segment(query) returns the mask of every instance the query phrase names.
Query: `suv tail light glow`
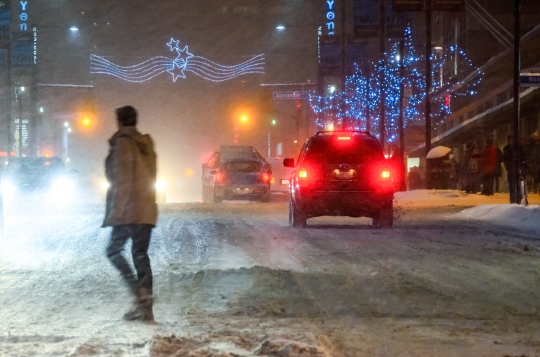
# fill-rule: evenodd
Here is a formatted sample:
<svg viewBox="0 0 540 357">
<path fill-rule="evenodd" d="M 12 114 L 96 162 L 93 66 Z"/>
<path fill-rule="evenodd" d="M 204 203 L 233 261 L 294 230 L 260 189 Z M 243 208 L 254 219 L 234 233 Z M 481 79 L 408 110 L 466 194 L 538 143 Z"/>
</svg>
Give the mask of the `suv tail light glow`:
<svg viewBox="0 0 540 357">
<path fill-rule="evenodd" d="M 214 182 L 217 183 L 223 183 L 225 181 L 225 177 L 224 173 L 220 172 L 216 173 L 216 174 L 214 178 Z"/>
<path fill-rule="evenodd" d="M 262 179 L 264 183 L 269 182 L 271 181 L 271 177 L 270 174 L 266 173 L 263 173 L 262 175 Z"/>
<path fill-rule="evenodd" d="M 382 178 L 385 179 L 389 179 L 390 177 L 390 171 L 385 170 L 385 171 L 382 172 Z"/>
<path fill-rule="evenodd" d="M 337 138 L 339 139 L 337 140 L 351 140 L 351 137 L 347 137 L 342 136 Z"/>
<path fill-rule="evenodd" d="M 301 178 L 307 178 L 308 176 L 307 170 L 300 170 L 298 173 L 298 177 Z"/>
</svg>

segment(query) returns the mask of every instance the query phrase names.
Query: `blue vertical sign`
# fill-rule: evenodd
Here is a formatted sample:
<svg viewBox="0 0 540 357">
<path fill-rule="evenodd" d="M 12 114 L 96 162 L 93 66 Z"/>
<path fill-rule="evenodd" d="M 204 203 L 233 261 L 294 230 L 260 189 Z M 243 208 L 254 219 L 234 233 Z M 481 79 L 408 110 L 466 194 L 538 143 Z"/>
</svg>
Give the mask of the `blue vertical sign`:
<svg viewBox="0 0 540 357">
<path fill-rule="evenodd" d="M 334 0 L 325 0 L 326 8 L 326 34 L 331 36 L 335 35 L 336 23 L 336 13 L 335 9 L 336 1 Z"/>
<path fill-rule="evenodd" d="M 19 25 L 19 30 L 22 31 L 28 31 L 28 27 L 27 23 L 28 19 L 28 1 L 26 0 L 20 0 L 19 2 L 19 6 L 20 10 L 19 17 L 20 22 Z"/>
</svg>

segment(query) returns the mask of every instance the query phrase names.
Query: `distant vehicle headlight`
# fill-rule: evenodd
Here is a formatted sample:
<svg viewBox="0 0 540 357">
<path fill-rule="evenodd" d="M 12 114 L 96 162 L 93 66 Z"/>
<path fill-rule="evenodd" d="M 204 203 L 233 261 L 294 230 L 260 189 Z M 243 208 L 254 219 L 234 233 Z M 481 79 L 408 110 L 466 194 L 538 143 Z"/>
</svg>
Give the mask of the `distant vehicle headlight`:
<svg viewBox="0 0 540 357">
<path fill-rule="evenodd" d="M 155 185 L 156 190 L 159 191 L 165 191 L 166 187 L 166 181 L 162 180 L 158 180 Z"/>
<path fill-rule="evenodd" d="M 12 183 L 5 181 L 1 183 L 1 190 L 3 195 L 10 195 L 14 194 L 17 190 L 15 186 Z"/>
<path fill-rule="evenodd" d="M 105 190 L 108 190 L 110 187 L 110 183 L 107 181 L 103 181 L 101 184 L 101 188 Z"/>
<path fill-rule="evenodd" d="M 60 177 L 55 180 L 51 188 L 51 192 L 54 196 L 63 198 L 67 198 L 71 197 L 74 193 L 75 189 L 74 185 L 72 181 L 65 177 Z"/>
</svg>

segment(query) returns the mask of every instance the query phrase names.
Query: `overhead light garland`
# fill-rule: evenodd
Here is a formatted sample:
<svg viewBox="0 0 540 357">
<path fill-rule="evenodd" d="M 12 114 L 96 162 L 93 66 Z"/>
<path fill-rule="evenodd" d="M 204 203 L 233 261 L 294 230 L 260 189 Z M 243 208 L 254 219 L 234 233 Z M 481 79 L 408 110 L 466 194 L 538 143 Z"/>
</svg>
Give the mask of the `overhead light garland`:
<svg viewBox="0 0 540 357">
<path fill-rule="evenodd" d="M 369 116 L 372 130 L 378 127 L 380 111 L 379 102 L 381 95 L 380 71 L 384 71 L 385 82 L 382 84 L 386 94 L 385 108 L 386 108 L 385 120 L 388 142 L 392 142 L 397 138 L 401 79 L 400 74 L 400 61 L 403 61 L 404 71 L 403 85 L 411 88 L 411 95 L 403 113 L 405 126 L 412 122 L 424 120 L 426 78 L 424 74 L 424 58 L 415 54 L 415 48 L 412 44 L 411 28 L 407 28 L 405 32 L 405 51 L 404 58 L 399 58 L 398 42 L 394 44 L 390 53 L 386 55 L 386 66 L 382 66 L 378 63 L 355 64 L 355 71 L 353 75 L 347 77 L 345 91 L 331 93 L 325 96 L 319 96 L 314 93 L 310 93 L 310 103 L 312 108 L 318 115 L 317 124 L 322 127 L 328 128 L 336 125 L 341 126 L 344 117 L 348 119 L 348 124 L 352 125 L 351 129 L 358 130 L 366 130 L 367 117 Z M 442 81 L 445 66 L 449 64 L 453 65 L 457 58 L 460 64 L 466 65 L 470 71 L 478 70 L 468 58 L 463 50 L 453 47 L 441 55 L 435 53 L 432 57 L 433 69 L 432 73 L 433 83 L 433 93 L 439 93 L 451 87 L 452 83 Z M 452 113 L 451 106 L 451 98 L 459 96 L 469 96 L 477 94 L 476 88 L 481 83 L 483 72 L 477 80 L 464 86 L 459 90 L 440 97 L 433 96 L 432 103 L 434 128 L 436 128 L 443 118 Z M 341 105 L 343 98 L 345 105 Z"/>
<path fill-rule="evenodd" d="M 95 74 L 102 74 L 114 76 L 125 81 L 138 83 L 150 80 L 166 72 L 172 75 L 173 82 L 175 82 L 180 78 L 185 79 L 187 71 L 209 81 L 217 82 L 221 82 L 233 79 L 239 76 L 251 74 L 264 74 L 265 64 L 265 58 L 263 54 L 255 56 L 240 64 L 232 66 L 227 66 L 221 65 L 203 57 L 194 55 L 189 52 L 188 46 L 180 47 L 180 41 L 172 38 L 167 45 L 173 51 L 177 53 L 176 59 L 163 56 L 157 56 L 135 65 L 129 66 L 120 66 L 108 60 L 103 57 L 92 54 L 90 58 L 90 73 Z"/>
</svg>

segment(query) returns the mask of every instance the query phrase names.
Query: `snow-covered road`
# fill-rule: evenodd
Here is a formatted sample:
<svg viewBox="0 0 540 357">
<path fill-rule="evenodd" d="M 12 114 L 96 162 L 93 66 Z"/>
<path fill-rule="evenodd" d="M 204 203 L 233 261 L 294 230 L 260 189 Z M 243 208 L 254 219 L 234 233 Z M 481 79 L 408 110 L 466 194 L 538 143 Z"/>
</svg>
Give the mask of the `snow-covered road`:
<svg viewBox="0 0 540 357">
<path fill-rule="evenodd" d="M 287 206 L 285 202 L 261 203 L 227 202 L 215 205 L 173 204 L 162 207 L 159 225 L 155 230 L 150 252 L 155 279 L 157 325 L 123 322 L 121 317 L 131 302 L 128 292 L 104 256 L 109 231 L 101 228 L 101 208 L 91 206 L 82 212 L 61 215 L 43 214 L 7 216 L 5 236 L 0 243 L 0 356 L 66 356 L 70 355 L 185 356 L 269 355 L 292 356 L 540 356 L 540 243 L 537 232 L 495 225 L 488 221 L 472 221 L 454 214 L 471 205 L 467 203 L 441 208 L 412 203 L 410 196 L 403 196 L 396 210 L 396 227 L 390 230 L 373 229 L 368 220 L 341 218 L 321 218 L 308 221 L 308 229 L 291 229 L 287 223 Z"/>
</svg>

